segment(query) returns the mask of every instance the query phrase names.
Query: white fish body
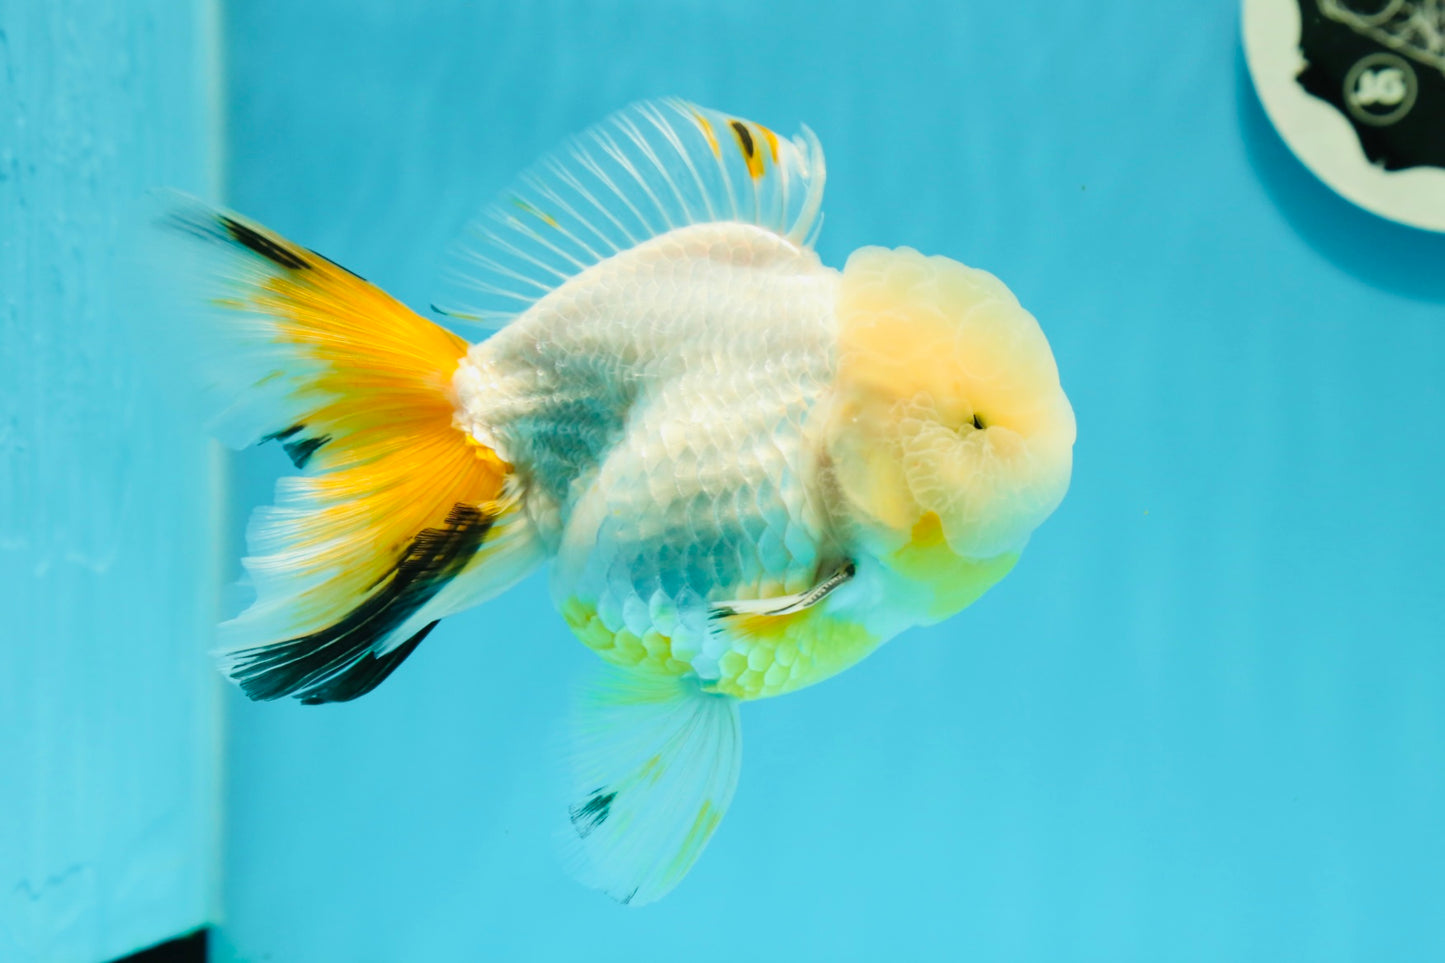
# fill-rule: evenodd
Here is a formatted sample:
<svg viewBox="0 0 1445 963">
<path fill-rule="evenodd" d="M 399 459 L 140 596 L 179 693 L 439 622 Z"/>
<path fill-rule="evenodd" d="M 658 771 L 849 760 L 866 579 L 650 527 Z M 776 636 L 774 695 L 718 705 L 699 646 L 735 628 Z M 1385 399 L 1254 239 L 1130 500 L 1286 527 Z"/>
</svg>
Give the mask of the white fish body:
<svg viewBox="0 0 1445 963">
<path fill-rule="evenodd" d="M 1075 424 L 1042 332 L 992 275 L 908 250 L 861 249 L 841 272 L 822 264 L 808 242 L 817 228 L 823 185 L 822 153 L 809 133 L 788 142 L 758 124 L 667 100 L 625 110 L 534 169 L 485 214 L 455 263 L 466 307 L 449 313 L 510 323 L 470 347 L 336 267 L 238 218 L 189 209 L 174 219 L 189 234 L 220 242 L 229 258 L 223 304 L 239 350 L 226 363 L 251 374 L 253 437 L 278 437 L 308 474 L 278 489 L 280 506 L 261 516 L 252 538 L 258 602 L 232 624 L 226 668 L 254 698 L 353 699 L 385 679 L 442 617 L 486 599 L 550 558 L 553 599 L 570 628 L 613 668 L 579 710 L 568 843 L 577 875 L 625 902 L 643 903 L 667 893 L 691 868 L 731 800 L 740 762 L 739 702 L 790 692 L 847 668 L 903 629 L 944 618 L 968 604 L 1011 569 L 1031 532 L 1057 505 L 1068 484 Z"/>
<path fill-rule="evenodd" d="M 532 471 L 525 508 L 554 558 L 551 585 L 559 608 L 589 644 L 620 665 L 650 664 L 693 673 L 711 689 L 756 696 L 759 681 L 721 670 L 726 639 L 709 629 L 708 607 L 728 600 L 770 599 L 804 592 L 816 583 L 820 566 L 846 560 L 822 484 L 820 439 L 813 413 L 835 374 L 837 335 L 833 310 L 839 276 L 809 250 L 752 225 L 716 222 L 680 228 L 611 257 L 570 280 L 492 338 L 473 347 L 455 379 L 466 428 L 509 461 Z"/>
</svg>

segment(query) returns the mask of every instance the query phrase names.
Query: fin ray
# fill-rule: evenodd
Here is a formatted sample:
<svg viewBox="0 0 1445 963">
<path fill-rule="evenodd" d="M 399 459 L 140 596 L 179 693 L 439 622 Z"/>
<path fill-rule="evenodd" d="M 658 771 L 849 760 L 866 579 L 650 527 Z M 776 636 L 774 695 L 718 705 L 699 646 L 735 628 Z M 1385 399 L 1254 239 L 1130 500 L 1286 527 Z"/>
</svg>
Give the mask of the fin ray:
<svg viewBox="0 0 1445 963">
<path fill-rule="evenodd" d="M 192 304 L 185 321 L 202 334 L 200 362 L 227 403 L 231 442 L 277 441 L 301 473 L 278 481 L 274 506 L 256 510 L 249 527 L 246 566 L 256 592 L 255 603 L 220 629 L 221 665 L 253 699 L 293 696 L 305 702 L 346 701 L 374 688 L 412 652 L 439 618 L 481 601 L 520 578 L 539 560 L 520 511 L 510 464 L 456 426 L 451 380 L 468 347 L 466 341 L 418 315 L 350 271 L 237 215 L 217 211 L 189 198 L 172 197 L 161 223 L 197 257 L 204 286 L 195 300 L 211 309 L 199 319 Z"/>
<path fill-rule="evenodd" d="M 443 291 L 435 300 L 441 314 L 500 326 L 565 280 L 610 256 L 670 230 L 692 224 L 723 220 L 752 223 L 803 245 L 810 245 L 818 227 L 825 171 L 821 147 L 808 129 L 787 140 L 758 124 L 676 99 L 640 102 L 614 114 L 537 162 L 475 220 L 449 255 Z"/>
<path fill-rule="evenodd" d="M 716 603 L 709 608 L 709 618 L 715 620 L 754 616 L 778 617 L 797 613 L 821 603 L 835 590 L 854 577 L 857 571 L 852 561 L 840 563 L 828 576 L 806 591 L 790 595 L 753 599 L 726 601 Z"/>
<path fill-rule="evenodd" d="M 602 890 L 620 902 L 641 905 L 659 899 L 679 883 L 697 860 L 729 806 L 735 790 L 741 758 L 741 734 L 737 699 L 704 691 L 696 679 L 610 670 L 582 701 L 573 724 L 572 799 L 567 809 L 569 824 L 563 831 L 563 846 L 571 871 L 582 883 Z"/>
</svg>

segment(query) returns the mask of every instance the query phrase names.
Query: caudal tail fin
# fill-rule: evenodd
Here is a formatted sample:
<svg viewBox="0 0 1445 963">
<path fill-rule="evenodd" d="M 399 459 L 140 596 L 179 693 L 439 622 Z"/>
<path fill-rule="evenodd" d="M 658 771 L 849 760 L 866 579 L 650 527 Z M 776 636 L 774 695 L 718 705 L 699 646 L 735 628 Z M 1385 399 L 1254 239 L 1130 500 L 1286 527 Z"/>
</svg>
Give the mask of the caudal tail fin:
<svg viewBox="0 0 1445 963">
<path fill-rule="evenodd" d="M 178 199 L 162 221 L 203 256 L 212 327 L 207 367 L 232 403 L 224 416 L 234 440 L 279 442 L 301 474 L 278 482 L 275 506 L 256 511 L 249 529 L 247 566 L 258 594 L 253 606 L 222 627 L 222 668 L 255 700 L 293 696 L 308 704 L 350 700 L 373 689 L 404 660 L 441 618 L 495 594 L 524 575 L 537 560 L 526 527 L 516 511 L 512 466 L 455 425 L 451 381 L 468 344 L 345 269 L 242 218 Z"/>
</svg>

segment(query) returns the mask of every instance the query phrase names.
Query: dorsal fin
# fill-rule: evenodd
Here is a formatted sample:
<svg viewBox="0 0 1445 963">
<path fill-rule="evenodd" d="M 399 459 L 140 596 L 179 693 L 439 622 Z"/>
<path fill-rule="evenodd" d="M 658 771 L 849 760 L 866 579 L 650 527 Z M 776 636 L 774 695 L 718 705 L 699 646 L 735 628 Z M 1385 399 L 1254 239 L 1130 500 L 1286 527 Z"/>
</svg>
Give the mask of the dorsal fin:
<svg viewBox="0 0 1445 963">
<path fill-rule="evenodd" d="M 438 312 L 499 327 L 567 279 L 610 256 L 672 229 L 705 222 L 736 221 L 760 226 L 809 247 L 819 228 L 825 169 L 821 146 L 808 128 L 789 140 L 756 123 L 675 99 L 639 102 L 614 114 L 538 161 L 472 223 L 447 257 Z"/>
</svg>

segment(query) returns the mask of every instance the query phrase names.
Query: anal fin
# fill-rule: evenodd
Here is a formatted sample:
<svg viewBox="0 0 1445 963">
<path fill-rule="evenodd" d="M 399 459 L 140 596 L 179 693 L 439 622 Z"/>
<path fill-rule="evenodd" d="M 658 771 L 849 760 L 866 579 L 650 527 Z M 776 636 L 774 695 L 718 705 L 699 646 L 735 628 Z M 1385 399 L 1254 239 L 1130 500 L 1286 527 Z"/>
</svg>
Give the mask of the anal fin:
<svg viewBox="0 0 1445 963">
<path fill-rule="evenodd" d="M 640 905 L 657 900 L 676 886 L 697 860 L 732 801 L 741 760 L 741 733 L 737 699 L 704 691 L 695 679 L 614 670 L 585 696 L 573 722 L 572 794 L 563 844 L 571 872 L 584 884 L 602 890 L 623 904 Z"/>
</svg>

